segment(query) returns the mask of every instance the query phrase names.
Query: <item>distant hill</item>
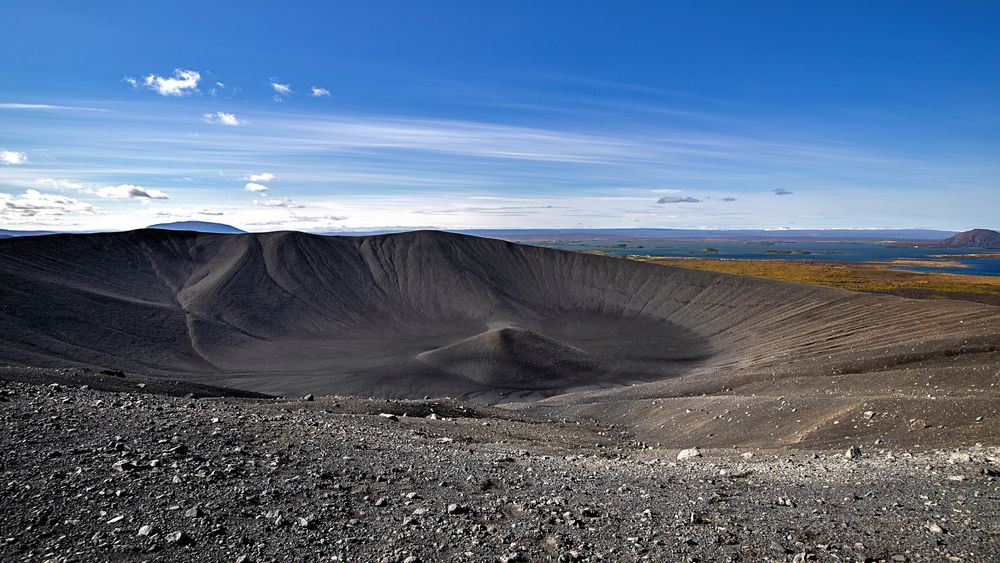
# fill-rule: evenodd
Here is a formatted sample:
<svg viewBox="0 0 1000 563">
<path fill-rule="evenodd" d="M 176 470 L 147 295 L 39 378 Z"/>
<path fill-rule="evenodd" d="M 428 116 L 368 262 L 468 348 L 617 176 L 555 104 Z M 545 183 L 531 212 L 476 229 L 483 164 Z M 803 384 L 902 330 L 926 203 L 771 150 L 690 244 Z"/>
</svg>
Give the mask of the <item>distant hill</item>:
<svg viewBox="0 0 1000 563">
<path fill-rule="evenodd" d="M 244 234 L 247 232 L 232 226 L 220 223 L 200 221 L 180 221 L 178 222 L 164 223 L 151 225 L 146 228 L 153 229 L 180 231 L 189 231 L 206 233 L 225 234 Z"/>
<path fill-rule="evenodd" d="M 1000 232 L 987 229 L 974 229 L 972 230 L 959 233 L 945 240 L 944 245 L 949 247 L 970 248 L 1000 248 Z"/>
</svg>

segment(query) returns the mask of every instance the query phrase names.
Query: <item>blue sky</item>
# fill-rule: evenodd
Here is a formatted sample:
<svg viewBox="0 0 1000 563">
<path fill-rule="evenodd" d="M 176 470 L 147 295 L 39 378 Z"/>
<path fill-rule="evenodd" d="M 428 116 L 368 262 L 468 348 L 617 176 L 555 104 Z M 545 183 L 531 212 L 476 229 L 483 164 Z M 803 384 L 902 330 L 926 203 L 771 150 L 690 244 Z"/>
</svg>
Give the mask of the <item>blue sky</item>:
<svg viewBox="0 0 1000 563">
<path fill-rule="evenodd" d="M 290 228 L 313 231 L 391 227 L 943 228 L 1000 228 L 1000 5 L 994 2 L 430 2 L 124 2 L 76 3 L 35 0 L 5 3 L 0 34 L 0 227 L 22 229 L 134 228 L 157 222 L 187 219 L 220 221 L 256 231 Z"/>
</svg>

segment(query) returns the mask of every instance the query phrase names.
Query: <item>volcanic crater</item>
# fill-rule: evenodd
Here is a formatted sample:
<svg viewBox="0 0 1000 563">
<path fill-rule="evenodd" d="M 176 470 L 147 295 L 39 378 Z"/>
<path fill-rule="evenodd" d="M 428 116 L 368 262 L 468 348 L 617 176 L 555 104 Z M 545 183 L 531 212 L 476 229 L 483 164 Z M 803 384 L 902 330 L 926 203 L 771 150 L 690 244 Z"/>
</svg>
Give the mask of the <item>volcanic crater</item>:
<svg viewBox="0 0 1000 563">
<path fill-rule="evenodd" d="M 786 394 L 816 398 L 809 425 L 860 401 L 927 402 L 927 390 L 914 387 L 929 378 L 961 395 L 960 403 L 982 399 L 1000 376 L 1000 316 L 996 307 L 953 301 L 920 301 L 669 267 L 433 231 L 366 237 L 331 237 L 292 232 L 230 235 L 152 230 L 117 233 L 36 237 L 0 240 L 0 362 L 16 366 L 110 369 L 281 395 L 337 393 L 386 398 L 452 397 L 533 410 L 637 421 L 639 430 L 661 438 L 687 428 L 649 401 L 705 397 L 756 402 Z M 797 443 L 816 433 L 799 420 L 768 434 L 776 440 Z M 694 430 L 722 440 L 709 423 Z"/>
</svg>

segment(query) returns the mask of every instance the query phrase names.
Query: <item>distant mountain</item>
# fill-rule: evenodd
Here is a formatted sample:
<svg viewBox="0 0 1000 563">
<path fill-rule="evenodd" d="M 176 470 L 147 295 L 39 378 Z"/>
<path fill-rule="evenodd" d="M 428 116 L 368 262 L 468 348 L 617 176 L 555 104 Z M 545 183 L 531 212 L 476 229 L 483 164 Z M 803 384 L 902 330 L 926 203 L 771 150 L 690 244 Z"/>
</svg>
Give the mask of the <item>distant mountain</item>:
<svg viewBox="0 0 1000 563">
<path fill-rule="evenodd" d="M 945 240 L 944 245 L 949 247 L 968 248 L 1000 248 L 1000 232 L 987 229 L 974 229 L 972 230 L 959 233 Z"/>
<path fill-rule="evenodd" d="M 0 238 L 22 237 L 25 236 L 38 236 L 43 235 L 54 234 L 54 231 L 23 231 L 0 229 Z"/>
<path fill-rule="evenodd" d="M 247 232 L 232 226 L 220 223 L 200 221 L 180 221 L 178 222 L 164 223 L 151 225 L 146 228 L 153 229 L 180 231 L 189 231 L 206 233 L 225 234 L 244 234 Z"/>
</svg>

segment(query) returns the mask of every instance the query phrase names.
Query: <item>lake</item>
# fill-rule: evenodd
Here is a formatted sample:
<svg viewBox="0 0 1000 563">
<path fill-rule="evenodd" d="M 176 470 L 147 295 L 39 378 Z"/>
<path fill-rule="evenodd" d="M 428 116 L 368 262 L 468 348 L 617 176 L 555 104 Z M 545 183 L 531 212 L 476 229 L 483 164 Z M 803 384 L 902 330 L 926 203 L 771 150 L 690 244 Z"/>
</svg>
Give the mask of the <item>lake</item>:
<svg viewBox="0 0 1000 563">
<path fill-rule="evenodd" d="M 986 254 L 997 254 L 996 250 L 962 248 L 922 247 L 918 246 L 891 246 L 875 242 L 835 242 L 813 241 L 781 242 L 752 242 L 704 240 L 696 241 L 652 240 L 602 240 L 537 241 L 529 244 L 574 251 L 599 251 L 614 255 L 642 255 L 672 257 L 698 257 L 702 258 L 766 260 L 770 259 L 847 262 L 890 261 L 896 259 L 905 259 L 961 263 L 965 267 L 933 266 L 895 266 L 894 269 L 928 272 L 939 272 L 968 275 L 1000 276 L 1000 258 L 970 258 L 965 255 Z"/>
</svg>

